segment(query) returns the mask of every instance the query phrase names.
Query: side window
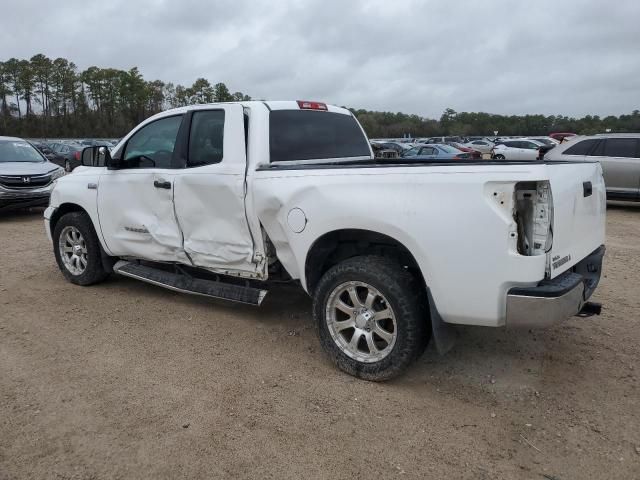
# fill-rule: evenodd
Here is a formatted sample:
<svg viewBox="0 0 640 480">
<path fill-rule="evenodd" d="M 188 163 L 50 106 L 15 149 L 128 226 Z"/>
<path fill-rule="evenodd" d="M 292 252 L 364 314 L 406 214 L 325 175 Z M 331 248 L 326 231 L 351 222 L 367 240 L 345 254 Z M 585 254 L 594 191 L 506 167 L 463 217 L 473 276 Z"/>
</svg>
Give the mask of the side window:
<svg viewBox="0 0 640 480">
<path fill-rule="evenodd" d="M 588 140 L 583 140 L 577 143 L 564 151 L 563 155 L 588 155 L 592 149 L 599 140 L 597 139 L 586 139 Z"/>
<path fill-rule="evenodd" d="M 223 151 L 224 129 L 225 114 L 224 110 L 207 110 L 203 111 L 195 111 L 192 115 L 191 128 L 189 140 L 189 149 L 188 166 L 199 166 L 217 163 L 223 160 Z"/>
<path fill-rule="evenodd" d="M 437 154 L 437 152 L 434 148 L 430 147 L 425 147 L 427 148 L 422 148 L 420 155 L 432 155 Z"/>
<path fill-rule="evenodd" d="M 69 147 L 65 146 L 63 146 L 60 151 L 62 152 L 60 153 L 68 153 L 69 151 Z"/>
<path fill-rule="evenodd" d="M 637 152 L 637 140 L 633 138 L 610 138 L 606 140 L 604 148 L 604 156 L 613 157 L 622 157 L 631 158 L 638 157 Z"/>
<path fill-rule="evenodd" d="M 503 145 L 510 148 L 520 148 L 519 146 L 519 142 L 509 141 L 505 142 L 504 141 Z"/>
<path fill-rule="evenodd" d="M 403 155 L 403 156 L 408 157 L 416 156 L 418 152 L 418 148 L 414 147 L 406 151 Z"/>
<path fill-rule="evenodd" d="M 176 168 L 172 163 L 173 152 L 179 128 L 182 120 L 182 115 L 167 117 L 153 122 L 145 126 L 139 130 L 128 140 L 123 156 L 124 168 Z"/>
</svg>

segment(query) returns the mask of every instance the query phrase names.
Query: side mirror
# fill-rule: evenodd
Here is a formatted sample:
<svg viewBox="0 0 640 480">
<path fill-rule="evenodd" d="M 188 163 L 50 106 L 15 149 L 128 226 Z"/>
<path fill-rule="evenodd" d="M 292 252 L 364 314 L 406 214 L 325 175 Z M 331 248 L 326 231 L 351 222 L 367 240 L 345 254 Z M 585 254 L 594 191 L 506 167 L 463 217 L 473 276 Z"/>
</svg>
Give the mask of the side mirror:
<svg viewBox="0 0 640 480">
<path fill-rule="evenodd" d="M 81 163 L 83 166 L 98 167 L 102 167 L 109 166 L 112 162 L 112 161 L 108 147 L 104 146 L 94 146 L 83 149 L 81 157 Z"/>
</svg>

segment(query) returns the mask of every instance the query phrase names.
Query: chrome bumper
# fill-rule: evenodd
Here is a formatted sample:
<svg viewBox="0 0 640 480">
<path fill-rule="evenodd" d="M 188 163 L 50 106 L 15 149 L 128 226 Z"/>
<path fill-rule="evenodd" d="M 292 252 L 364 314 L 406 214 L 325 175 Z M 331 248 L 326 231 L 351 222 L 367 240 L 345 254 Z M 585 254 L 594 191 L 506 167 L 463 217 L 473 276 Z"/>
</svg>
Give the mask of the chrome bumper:
<svg viewBox="0 0 640 480">
<path fill-rule="evenodd" d="M 599 283 L 605 247 L 601 246 L 572 269 L 553 279 L 540 282 L 537 286 L 512 288 L 507 295 L 506 318 L 506 326 L 512 328 L 541 328 L 548 327 L 565 320 L 579 313 Z"/>
</svg>

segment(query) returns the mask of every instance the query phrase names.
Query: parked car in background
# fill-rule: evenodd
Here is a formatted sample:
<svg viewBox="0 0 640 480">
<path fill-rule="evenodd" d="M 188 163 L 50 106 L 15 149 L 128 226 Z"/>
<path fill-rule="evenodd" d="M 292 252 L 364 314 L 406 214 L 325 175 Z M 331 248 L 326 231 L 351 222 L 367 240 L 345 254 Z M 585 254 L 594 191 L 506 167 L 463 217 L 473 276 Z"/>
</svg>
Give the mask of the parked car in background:
<svg viewBox="0 0 640 480">
<path fill-rule="evenodd" d="M 530 140 L 533 140 L 541 143 L 545 145 L 554 146 L 558 145 L 560 142 L 550 137 L 546 137 L 542 136 L 544 137 L 526 137 Z"/>
<path fill-rule="evenodd" d="M 76 167 L 81 165 L 81 153 L 85 146 L 80 144 L 70 143 L 52 143 L 50 146 L 54 154 L 49 160 L 54 163 L 64 168 L 66 172 L 72 172 Z"/>
<path fill-rule="evenodd" d="M 635 201 L 640 201 L 640 133 L 638 134 L 615 134 L 575 137 L 571 142 L 560 145 L 545 154 L 544 159 L 551 161 L 599 161 L 602 167 L 606 187 L 607 199 Z"/>
<path fill-rule="evenodd" d="M 372 142 L 371 143 L 372 150 L 375 158 L 383 158 L 387 159 L 392 158 L 398 158 L 399 156 L 398 151 L 392 148 L 387 148 L 384 143 Z"/>
<path fill-rule="evenodd" d="M 105 146 L 110 147 L 115 146 L 116 143 L 112 143 L 110 140 L 98 139 L 84 139 L 77 142 L 77 143 L 85 147 L 88 146 Z"/>
<path fill-rule="evenodd" d="M 556 145 L 545 145 L 547 144 L 543 145 L 538 149 L 538 153 L 537 160 L 541 160 L 540 161 L 544 160 L 545 156 L 548 152 L 556 147 Z"/>
<path fill-rule="evenodd" d="M 0 210 L 48 205 L 51 191 L 56 180 L 64 175 L 64 170 L 58 166 L 48 161 L 41 152 L 28 142 L 20 138 L 0 136 Z"/>
<path fill-rule="evenodd" d="M 389 150 L 394 150 L 399 156 L 407 149 L 411 148 L 411 145 L 407 143 L 392 142 L 372 141 L 371 143 L 374 148 Z"/>
<path fill-rule="evenodd" d="M 418 143 L 431 144 L 446 144 L 447 142 L 451 142 L 464 143 L 463 137 L 458 136 L 442 136 L 438 137 L 434 137 L 419 139 L 417 141 Z"/>
<path fill-rule="evenodd" d="M 549 137 L 561 142 L 566 139 L 570 137 L 576 136 L 576 134 L 575 133 L 565 132 L 557 132 L 555 133 L 551 133 L 550 132 Z"/>
<path fill-rule="evenodd" d="M 495 144 L 486 139 L 476 139 L 478 140 L 473 140 L 463 145 L 474 150 L 478 151 L 483 154 L 489 154 L 494 146 Z"/>
<path fill-rule="evenodd" d="M 457 142 L 445 142 L 445 144 L 457 149 L 463 152 L 468 153 L 470 154 L 471 158 L 477 159 L 481 159 L 483 154 L 479 151 L 469 147 Z"/>
<path fill-rule="evenodd" d="M 400 157 L 412 160 L 435 160 L 439 161 L 462 160 L 471 158 L 470 154 L 459 150 L 446 144 L 428 144 L 414 147 L 404 152 Z"/>
<path fill-rule="evenodd" d="M 49 160 L 50 160 L 55 157 L 55 153 L 50 147 L 48 144 L 41 142 L 31 142 L 32 145 L 39 151 Z"/>
<path fill-rule="evenodd" d="M 544 144 L 533 140 L 523 139 L 519 139 L 517 140 L 505 140 L 495 146 L 491 153 L 492 158 L 498 160 L 534 160 L 538 159 L 539 152 L 538 151 Z"/>
</svg>

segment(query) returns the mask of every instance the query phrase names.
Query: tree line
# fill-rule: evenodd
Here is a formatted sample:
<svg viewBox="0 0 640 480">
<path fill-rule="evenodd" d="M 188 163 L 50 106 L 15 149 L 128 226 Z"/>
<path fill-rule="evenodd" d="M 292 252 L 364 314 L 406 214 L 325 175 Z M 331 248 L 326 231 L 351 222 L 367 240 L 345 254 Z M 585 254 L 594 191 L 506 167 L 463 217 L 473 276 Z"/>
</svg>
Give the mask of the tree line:
<svg viewBox="0 0 640 480">
<path fill-rule="evenodd" d="M 224 83 L 211 84 L 206 78 L 199 78 L 189 87 L 159 80 L 146 81 L 136 67 L 126 70 L 92 66 L 81 72 L 73 62 L 63 58 L 52 59 L 42 54 L 36 54 L 28 60 L 13 58 L 0 62 L 0 135 L 12 135 L 24 137 L 121 137 L 145 118 L 165 109 L 201 103 L 250 100 L 249 96 L 239 92 L 232 93 Z"/>
<path fill-rule="evenodd" d="M 146 81 L 136 67 L 126 70 L 92 66 L 81 72 L 73 62 L 63 58 L 52 59 L 38 53 L 28 60 L 13 58 L 0 62 L 0 135 L 12 135 L 26 137 L 121 137 L 142 120 L 164 109 L 203 103 L 250 100 L 249 96 L 239 92 L 232 93 L 224 83 L 211 84 L 206 78 L 199 78 L 189 87 L 160 80 Z M 499 135 L 545 135 L 554 131 L 566 131 L 585 134 L 612 132 L 640 132 L 640 112 L 637 108 L 630 114 L 602 118 L 596 115 L 577 118 L 558 115 L 502 115 L 479 112 L 458 112 L 447 108 L 438 120 L 408 114 L 351 109 L 371 138 L 412 137 L 425 137 L 445 135 L 493 135 L 496 130 Z"/>
<path fill-rule="evenodd" d="M 493 136 L 497 130 L 499 136 L 534 135 L 547 135 L 553 132 L 572 132 L 580 134 L 591 134 L 613 132 L 640 132 L 640 110 L 636 109 L 631 113 L 618 116 L 607 116 L 603 118 L 592 114 L 581 118 L 574 118 L 565 116 L 523 115 L 502 115 L 479 112 L 457 112 L 452 109 L 446 109 L 438 120 L 400 113 L 380 112 L 361 110 L 352 110 L 369 136 L 373 138 L 397 138 L 409 135 L 414 138 L 452 135 L 463 136 Z"/>
</svg>

